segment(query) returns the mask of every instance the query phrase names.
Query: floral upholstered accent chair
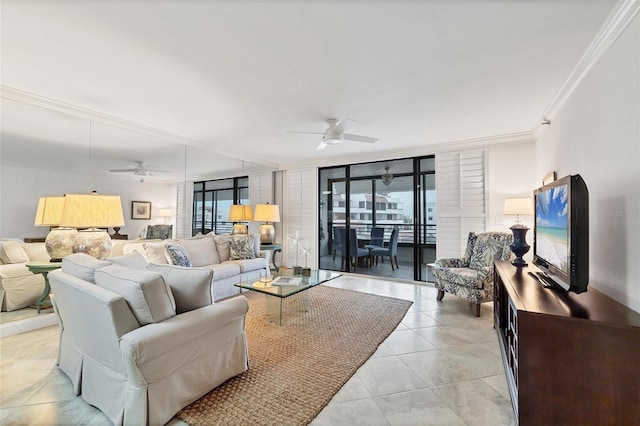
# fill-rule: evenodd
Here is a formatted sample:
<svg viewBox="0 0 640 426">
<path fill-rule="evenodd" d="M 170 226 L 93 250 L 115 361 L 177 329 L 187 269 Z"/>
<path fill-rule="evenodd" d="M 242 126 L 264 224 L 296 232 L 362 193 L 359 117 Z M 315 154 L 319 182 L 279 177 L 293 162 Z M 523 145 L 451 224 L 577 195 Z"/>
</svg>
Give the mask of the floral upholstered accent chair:
<svg viewBox="0 0 640 426">
<path fill-rule="evenodd" d="M 438 290 L 437 300 L 442 301 L 445 292 L 459 296 L 475 305 L 475 316 L 480 317 L 480 304 L 492 300 L 494 295 L 493 280 L 493 263 L 497 260 L 507 260 L 512 256 L 509 246 L 513 241 L 512 233 L 496 232 L 478 233 L 470 231 L 464 258 L 446 258 L 436 260 L 433 270 L 435 277 L 435 285 Z"/>
<path fill-rule="evenodd" d="M 173 230 L 172 231 L 173 225 L 165 225 L 159 224 L 161 225 L 148 225 L 145 239 L 159 239 L 163 240 L 167 239 L 172 238 Z"/>
</svg>

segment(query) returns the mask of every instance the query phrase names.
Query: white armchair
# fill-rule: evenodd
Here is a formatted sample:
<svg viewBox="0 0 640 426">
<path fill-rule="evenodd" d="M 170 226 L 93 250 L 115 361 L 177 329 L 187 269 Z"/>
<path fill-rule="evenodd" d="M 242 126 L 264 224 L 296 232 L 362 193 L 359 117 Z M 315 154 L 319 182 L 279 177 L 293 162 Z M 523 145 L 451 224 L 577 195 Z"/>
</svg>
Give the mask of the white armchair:
<svg viewBox="0 0 640 426">
<path fill-rule="evenodd" d="M 103 411 L 115 425 L 163 425 L 180 410 L 230 378 L 248 369 L 248 353 L 244 327 L 248 304 L 243 295 L 212 305 L 210 287 L 212 270 L 185 268 L 187 279 L 180 281 L 178 267 L 164 278 L 160 272 L 133 269 L 96 260 L 84 255 L 72 255 L 63 260 L 62 269 L 49 274 L 55 308 L 61 328 L 59 367 L 70 378 L 76 394 Z M 171 288 L 187 286 L 194 290 L 180 292 L 181 298 L 173 298 Z"/>
</svg>

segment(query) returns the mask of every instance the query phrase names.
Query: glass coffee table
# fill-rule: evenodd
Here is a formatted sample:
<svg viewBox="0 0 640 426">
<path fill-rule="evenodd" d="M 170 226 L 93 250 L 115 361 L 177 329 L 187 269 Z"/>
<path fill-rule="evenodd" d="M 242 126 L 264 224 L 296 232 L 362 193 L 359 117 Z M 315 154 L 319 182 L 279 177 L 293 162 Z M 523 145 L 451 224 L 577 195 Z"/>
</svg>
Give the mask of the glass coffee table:
<svg viewBox="0 0 640 426">
<path fill-rule="evenodd" d="M 284 300 L 292 296 L 302 293 L 306 296 L 303 301 L 305 311 L 310 310 L 311 300 L 311 292 L 305 290 L 307 290 L 341 276 L 342 274 L 324 270 L 311 270 L 310 276 L 293 276 L 290 269 L 286 270 L 281 268 L 280 273 L 272 275 L 270 278 L 262 278 L 258 281 L 252 282 L 242 282 L 234 285 L 242 289 L 254 291 L 265 295 L 266 306 L 269 317 L 282 326 L 282 317 Z"/>
</svg>

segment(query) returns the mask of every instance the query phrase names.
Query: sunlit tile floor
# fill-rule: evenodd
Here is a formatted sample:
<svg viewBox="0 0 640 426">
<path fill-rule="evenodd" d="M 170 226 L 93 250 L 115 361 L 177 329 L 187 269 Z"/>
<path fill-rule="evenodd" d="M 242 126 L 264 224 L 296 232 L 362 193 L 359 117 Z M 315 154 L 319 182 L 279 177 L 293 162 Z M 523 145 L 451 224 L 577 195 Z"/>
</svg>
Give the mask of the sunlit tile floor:
<svg viewBox="0 0 640 426">
<path fill-rule="evenodd" d="M 492 325 L 492 307 L 490 303 L 483 304 L 480 318 L 474 317 L 468 303 L 448 294 L 441 303 L 435 300 L 436 290 L 432 285 L 417 285 L 356 276 L 344 275 L 326 285 L 410 300 L 414 303 L 400 325 L 346 384 L 311 424 L 315 426 L 328 425 L 423 425 L 427 424 L 488 425 L 513 425 L 514 420 L 496 335 Z M 0 339 L 0 425 L 109 425 L 109 421 L 101 412 L 74 395 L 69 380 L 55 367 L 58 342 L 57 326 Z M 175 426 L 183 423 L 174 419 L 170 423 Z"/>
</svg>

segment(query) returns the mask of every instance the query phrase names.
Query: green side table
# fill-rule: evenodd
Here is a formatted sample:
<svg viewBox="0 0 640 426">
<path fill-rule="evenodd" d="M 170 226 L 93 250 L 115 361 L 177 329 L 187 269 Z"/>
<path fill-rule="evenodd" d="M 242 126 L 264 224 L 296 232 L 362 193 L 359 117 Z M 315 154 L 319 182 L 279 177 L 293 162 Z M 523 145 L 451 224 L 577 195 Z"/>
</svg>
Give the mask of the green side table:
<svg viewBox="0 0 640 426">
<path fill-rule="evenodd" d="M 41 307 L 44 305 L 50 306 L 50 302 L 46 300 L 49 295 L 50 291 L 50 284 L 48 278 L 48 273 L 61 267 L 61 262 L 31 262 L 26 264 L 26 265 L 30 272 L 35 274 L 40 273 L 44 276 L 45 285 L 43 293 L 40 297 L 35 304 L 37 308 L 37 312 L 40 313 Z"/>
<path fill-rule="evenodd" d="M 264 251 L 271 251 L 273 252 L 272 259 L 272 263 L 274 268 L 276 272 L 279 272 L 279 267 L 276 265 L 275 260 L 275 255 L 277 252 L 281 252 L 282 248 L 281 244 L 260 244 L 260 249 Z"/>
</svg>

